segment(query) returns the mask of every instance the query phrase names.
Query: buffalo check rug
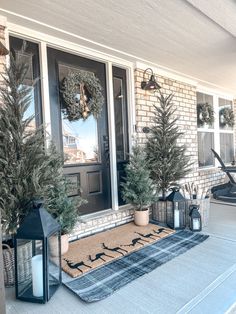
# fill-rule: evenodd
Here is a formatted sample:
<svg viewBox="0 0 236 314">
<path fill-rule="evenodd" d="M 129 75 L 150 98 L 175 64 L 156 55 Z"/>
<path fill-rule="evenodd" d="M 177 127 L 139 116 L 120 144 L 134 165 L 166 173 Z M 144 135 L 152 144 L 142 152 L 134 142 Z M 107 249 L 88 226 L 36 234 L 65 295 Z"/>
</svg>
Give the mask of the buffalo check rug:
<svg viewBox="0 0 236 314">
<path fill-rule="evenodd" d="M 85 302 L 92 302 L 102 300 L 132 281 L 148 273 L 167 262 L 184 253 L 190 249 L 206 240 L 209 236 L 200 233 L 196 233 L 186 230 L 182 230 L 176 232 L 153 243 L 145 246 L 121 258 L 117 259 L 84 274 L 74 279 L 63 271 L 63 284 L 72 291 Z"/>
</svg>

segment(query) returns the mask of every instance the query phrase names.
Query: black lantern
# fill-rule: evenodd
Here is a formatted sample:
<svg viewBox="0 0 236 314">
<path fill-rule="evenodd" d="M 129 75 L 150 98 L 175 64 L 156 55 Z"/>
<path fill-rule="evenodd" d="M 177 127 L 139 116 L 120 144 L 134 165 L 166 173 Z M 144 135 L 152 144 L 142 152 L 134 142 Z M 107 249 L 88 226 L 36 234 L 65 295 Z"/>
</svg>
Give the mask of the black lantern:
<svg viewBox="0 0 236 314">
<path fill-rule="evenodd" d="M 199 211 L 200 206 L 198 205 L 190 205 L 189 207 L 190 225 L 190 230 L 195 231 L 200 231 L 202 230 L 202 226 L 201 215 Z"/>
<path fill-rule="evenodd" d="M 45 303 L 50 299 L 61 283 L 61 237 L 60 226 L 54 218 L 42 207 L 42 203 L 34 204 L 34 207 L 29 215 L 25 219 L 17 231 L 14 244 L 15 250 L 15 282 L 16 298 L 25 301 L 40 303 Z"/>
<path fill-rule="evenodd" d="M 179 187 L 175 187 L 171 189 L 172 191 L 168 196 L 166 199 L 167 200 L 166 205 L 166 222 L 169 227 L 173 229 L 183 229 L 186 227 L 185 210 L 186 205 L 186 201 L 182 194 L 179 191 Z"/>
</svg>

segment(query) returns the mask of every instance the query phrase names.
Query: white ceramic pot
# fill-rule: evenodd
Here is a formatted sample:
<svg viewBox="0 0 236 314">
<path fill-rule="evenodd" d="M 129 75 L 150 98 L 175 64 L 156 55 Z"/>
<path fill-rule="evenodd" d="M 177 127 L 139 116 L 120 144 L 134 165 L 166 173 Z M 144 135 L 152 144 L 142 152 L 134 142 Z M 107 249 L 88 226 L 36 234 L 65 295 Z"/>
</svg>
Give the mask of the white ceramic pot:
<svg viewBox="0 0 236 314">
<path fill-rule="evenodd" d="M 148 208 L 145 210 L 139 211 L 135 210 L 134 213 L 134 223 L 138 226 L 145 226 L 149 224 L 149 210 Z"/>
</svg>

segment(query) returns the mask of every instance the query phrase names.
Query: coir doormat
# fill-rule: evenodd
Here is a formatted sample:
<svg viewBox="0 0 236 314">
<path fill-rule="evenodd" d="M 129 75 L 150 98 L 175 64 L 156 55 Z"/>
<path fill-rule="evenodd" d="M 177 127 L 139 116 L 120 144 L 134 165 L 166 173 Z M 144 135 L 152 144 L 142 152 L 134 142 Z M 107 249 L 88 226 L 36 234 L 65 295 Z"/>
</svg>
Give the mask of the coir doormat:
<svg viewBox="0 0 236 314">
<path fill-rule="evenodd" d="M 84 275 L 77 278 L 72 278 L 65 274 L 63 274 L 63 284 L 71 290 L 85 302 L 92 302 L 104 299 L 125 285 L 151 271 L 178 256 L 207 239 L 208 235 L 205 235 L 183 230 L 185 231 L 179 231 L 152 244 L 144 247 L 132 253 L 87 273 Z"/>
<path fill-rule="evenodd" d="M 73 277 L 77 277 L 105 264 L 109 263 L 143 247 L 159 240 L 173 233 L 175 231 L 151 223 L 147 226 L 141 227 L 137 226 L 132 222 L 85 238 L 70 243 L 68 252 L 62 257 L 62 269 L 68 274 Z"/>
</svg>

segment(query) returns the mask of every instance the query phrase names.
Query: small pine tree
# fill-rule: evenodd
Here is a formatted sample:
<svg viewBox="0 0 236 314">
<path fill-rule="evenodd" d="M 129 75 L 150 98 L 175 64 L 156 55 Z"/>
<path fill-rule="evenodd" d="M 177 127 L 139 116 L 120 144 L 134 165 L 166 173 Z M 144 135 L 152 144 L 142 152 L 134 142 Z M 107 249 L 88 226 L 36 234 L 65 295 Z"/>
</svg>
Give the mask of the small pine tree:
<svg viewBox="0 0 236 314">
<path fill-rule="evenodd" d="M 43 198 L 51 210 L 56 199 L 60 194 L 60 200 L 63 199 L 69 202 L 67 198 L 66 188 L 62 186 L 66 183 L 63 174 L 63 161 L 52 144 L 48 150 L 45 149 L 45 140 L 43 127 L 35 129 L 31 127 L 34 116 L 26 117 L 26 112 L 30 105 L 31 101 L 31 87 L 24 84 L 28 69 L 28 65 L 20 59 L 16 60 L 13 55 L 10 55 L 10 66 L 5 68 L 5 75 L 3 75 L 3 85 L 0 89 L 1 96 L 0 105 L 0 206 L 3 229 L 5 233 L 10 235 L 14 233 L 19 225 L 32 208 L 32 201 Z M 70 204 L 73 208 L 78 218 L 78 209 Z M 52 193 L 52 189 L 57 190 L 59 194 Z M 54 216 L 58 219 L 59 211 Z"/>
<path fill-rule="evenodd" d="M 151 171 L 151 177 L 162 192 L 162 198 L 165 199 L 167 190 L 169 189 L 171 185 L 176 185 L 178 180 L 182 179 L 190 170 L 190 165 L 189 158 L 186 154 L 186 146 L 178 143 L 178 139 L 183 135 L 176 124 L 177 118 L 173 118 L 174 111 L 172 101 L 174 95 L 172 94 L 165 97 L 160 91 L 160 96 L 157 96 L 160 106 L 155 105 L 155 112 L 154 123 L 150 130 L 146 146 L 148 166 Z"/>
<path fill-rule="evenodd" d="M 157 200 L 157 195 L 156 188 L 153 181 L 150 177 L 150 171 L 147 167 L 146 155 L 144 151 L 141 147 L 136 144 L 133 148 L 129 159 L 129 163 L 125 166 L 126 177 L 126 181 L 120 185 L 123 187 L 122 196 L 125 201 L 134 205 L 136 210 L 144 210 L 153 203 Z"/>
</svg>

